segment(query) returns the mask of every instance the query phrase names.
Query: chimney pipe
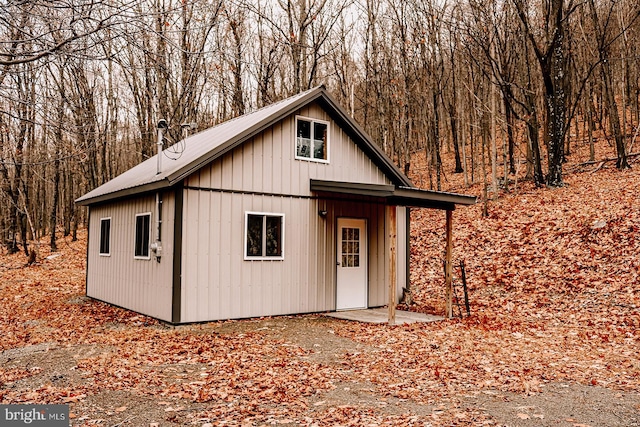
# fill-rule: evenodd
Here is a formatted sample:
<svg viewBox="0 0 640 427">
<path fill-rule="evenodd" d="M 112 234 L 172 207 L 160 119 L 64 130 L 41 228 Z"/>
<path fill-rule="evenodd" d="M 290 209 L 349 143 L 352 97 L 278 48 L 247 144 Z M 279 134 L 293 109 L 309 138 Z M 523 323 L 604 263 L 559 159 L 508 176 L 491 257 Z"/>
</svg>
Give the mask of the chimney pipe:
<svg viewBox="0 0 640 427">
<path fill-rule="evenodd" d="M 161 162 L 163 147 L 163 138 L 164 132 L 168 127 L 167 121 L 164 119 L 160 119 L 157 124 L 158 133 L 157 136 L 157 174 L 160 174 L 162 171 L 162 166 Z"/>
</svg>

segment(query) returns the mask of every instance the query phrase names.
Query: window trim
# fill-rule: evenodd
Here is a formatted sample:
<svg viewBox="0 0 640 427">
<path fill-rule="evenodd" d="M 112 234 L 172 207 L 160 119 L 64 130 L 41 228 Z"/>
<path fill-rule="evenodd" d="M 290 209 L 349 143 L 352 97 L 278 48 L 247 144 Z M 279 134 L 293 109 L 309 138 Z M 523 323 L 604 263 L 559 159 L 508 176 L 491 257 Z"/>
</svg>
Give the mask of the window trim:
<svg viewBox="0 0 640 427">
<path fill-rule="evenodd" d="M 245 211 L 244 236 L 243 245 L 244 261 L 283 261 L 285 252 L 285 213 Z M 265 255 L 257 256 L 248 255 L 247 247 L 249 215 L 259 216 L 263 216 L 263 228 L 262 232 L 264 237 L 267 217 L 281 217 L 281 237 L 280 235 L 281 243 L 281 256 L 269 256 Z M 266 244 L 266 238 L 263 244 L 263 251 Z"/>
<path fill-rule="evenodd" d="M 301 160 L 314 162 L 328 164 L 330 163 L 330 125 L 330 121 L 298 115 L 295 116 L 294 129 L 294 155 L 296 160 Z M 302 120 L 310 122 L 311 128 L 311 141 L 315 140 L 314 139 L 313 130 L 314 132 L 314 123 L 319 123 L 327 125 L 326 146 L 326 159 L 320 159 L 313 157 L 306 157 L 298 155 L 298 135 L 297 137 L 298 121 Z"/>
<path fill-rule="evenodd" d="M 111 226 L 112 218 L 110 217 L 103 217 L 105 218 L 100 218 L 100 231 L 99 236 L 100 234 L 99 245 L 99 256 L 106 257 L 110 257 L 111 255 L 110 251 L 111 247 Z M 108 241 L 107 240 L 109 251 L 107 252 L 102 252 L 103 242 L 102 225 L 104 221 L 109 221 L 109 232 L 107 237 Z"/>
<path fill-rule="evenodd" d="M 152 222 L 151 219 L 152 212 L 145 212 L 143 213 L 139 213 L 135 215 L 134 230 L 134 259 L 143 260 L 151 260 L 151 226 Z M 147 243 L 146 241 L 148 256 L 136 255 L 137 230 L 137 221 L 138 217 L 142 217 L 143 216 L 149 216 L 149 226 L 148 235 L 149 237 Z"/>
</svg>

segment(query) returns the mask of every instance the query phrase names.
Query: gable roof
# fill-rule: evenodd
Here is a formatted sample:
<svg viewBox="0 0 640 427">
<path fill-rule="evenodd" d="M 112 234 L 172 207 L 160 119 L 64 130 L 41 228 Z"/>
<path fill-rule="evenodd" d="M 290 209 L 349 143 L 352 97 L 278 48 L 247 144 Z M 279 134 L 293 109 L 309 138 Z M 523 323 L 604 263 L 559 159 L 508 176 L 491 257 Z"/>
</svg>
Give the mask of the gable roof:
<svg viewBox="0 0 640 427">
<path fill-rule="evenodd" d="M 180 182 L 185 178 L 205 165 L 229 152 L 254 136 L 303 107 L 313 102 L 318 102 L 330 116 L 374 162 L 395 186 L 413 187 L 411 181 L 395 166 L 393 162 L 370 138 L 366 133 L 328 93 L 323 85 L 314 88 L 255 111 L 227 121 L 189 137 L 184 141 L 185 147 L 181 156 L 175 161 L 163 155 L 161 172 L 157 174 L 157 154 L 77 199 L 76 203 L 83 205 L 90 205 L 128 196 L 170 187 Z"/>
</svg>

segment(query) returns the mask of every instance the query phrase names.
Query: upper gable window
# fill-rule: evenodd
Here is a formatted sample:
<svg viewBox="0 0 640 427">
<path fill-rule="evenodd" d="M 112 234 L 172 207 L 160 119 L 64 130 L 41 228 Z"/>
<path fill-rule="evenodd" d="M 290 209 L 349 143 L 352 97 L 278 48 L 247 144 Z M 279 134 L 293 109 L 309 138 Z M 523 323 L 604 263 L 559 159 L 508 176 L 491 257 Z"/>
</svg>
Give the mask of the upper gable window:
<svg viewBox="0 0 640 427">
<path fill-rule="evenodd" d="M 314 161 L 325 162 L 329 162 L 329 142 L 328 133 L 329 123 L 325 121 L 301 117 L 296 117 L 296 159 L 310 160 Z"/>
</svg>

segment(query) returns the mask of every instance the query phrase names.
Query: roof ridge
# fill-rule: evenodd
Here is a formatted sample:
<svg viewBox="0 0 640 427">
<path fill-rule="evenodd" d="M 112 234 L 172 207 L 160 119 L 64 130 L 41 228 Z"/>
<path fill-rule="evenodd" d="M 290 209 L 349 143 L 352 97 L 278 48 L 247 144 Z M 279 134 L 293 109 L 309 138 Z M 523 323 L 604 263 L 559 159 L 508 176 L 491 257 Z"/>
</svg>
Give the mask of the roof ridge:
<svg viewBox="0 0 640 427">
<path fill-rule="evenodd" d="M 330 96 L 324 85 L 319 85 L 255 110 L 220 123 L 186 138 L 183 155 L 169 166 L 164 168 L 158 174 L 155 159 L 158 154 L 146 160 L 80 197 L 75 201 L 87 205 L 102 202 L 125 195 L 131 195 L 170 187 L 213 160 L 223 155 L 253 136 L 304 106 L 318 99 L 322 106 L 346 132 L 349 136 L 393 183 L 411 185 L 410 180 L 405 176 L 347 112 Z"/>
<path fill-rule="evenodd" d="M 281 99 L 270 104 L 265 105 L 252 111 L 242 114 L 220 122 L 208 129 L 213 129 L 221 125 L 235 121 L 239 119 L 259 112 L 266 109 L 275 107 L 286 102 L 288 102 L 296 98 L 305 96 L 307 94 L 319 89 L 326 89 L 324 85 L 319 85 L 314 87 L 290 96 Z"/>
</svg>

